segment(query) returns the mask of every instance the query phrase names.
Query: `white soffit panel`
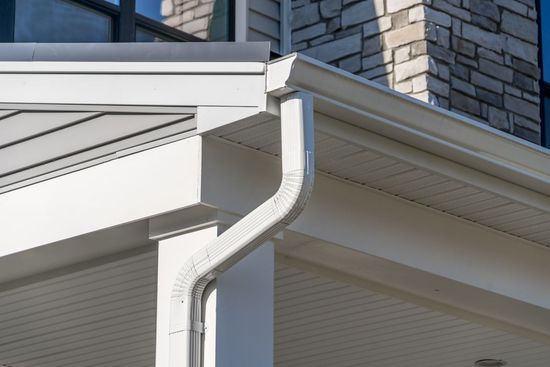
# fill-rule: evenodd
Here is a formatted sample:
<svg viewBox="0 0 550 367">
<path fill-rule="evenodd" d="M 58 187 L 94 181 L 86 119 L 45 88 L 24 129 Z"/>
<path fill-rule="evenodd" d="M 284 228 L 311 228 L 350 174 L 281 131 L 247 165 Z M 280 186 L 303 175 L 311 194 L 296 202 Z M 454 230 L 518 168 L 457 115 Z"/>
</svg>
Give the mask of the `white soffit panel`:
<svg viewBox="0 0 550 367">
<path fill-rule="evenodd" d="M 345 136 L 339 135 L 337 126 L 326 133 L 320 123 L 328 117 L 316 113 L 316 166 L 319 171 L 349 182 L 377 189 L 416 203 L 546 246 L 550 246 L 550 214 L 546 211 L 513 200 L 437 172 L 435 167 L 417 166 L 405 160 L 372 149 L 364 144 L 359 144 L 360 138 L 351 141 Z M 274 155 L 280 155 L 279 120 L 275 118 L 236 129 L 228 126 L 215 133 L 222 138 Z M 392 140 L 392 144 L 403 145 Z"/>
<path fill-rule="evenodd" d="M 42 367 L 127 366 L 154 366 L 155 353 L 157 252 L 149 247 L 141 251 L 124 254 L 92 264 L 84 265 L 78 269 L 69 269 L 47 277 L 41 276 L 23 285 L 0 288 L 0 365 L 15 367 Z"/>
<path fill-rule="evenodd" d="M 367 289 L 289 266 L 279 261 L 276 267 L 275 280 L 275 366 L 287 367 L 356 366 L 382 367 L 400 365 L 412 367 L 471 367 L 476 360 L 488 358 L 505 359 L 510 367 L 542 367 L 550 364 L 550 346 L 516 335 L 466 320 Z"/>
</svg>

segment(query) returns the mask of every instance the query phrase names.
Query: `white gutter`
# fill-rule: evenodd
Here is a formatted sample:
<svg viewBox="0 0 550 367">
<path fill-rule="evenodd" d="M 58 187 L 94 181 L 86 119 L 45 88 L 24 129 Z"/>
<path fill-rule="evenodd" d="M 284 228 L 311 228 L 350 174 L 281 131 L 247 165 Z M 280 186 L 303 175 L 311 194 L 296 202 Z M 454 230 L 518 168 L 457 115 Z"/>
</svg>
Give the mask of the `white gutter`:
<svg viewBox="0 0 550 367">
<path fill-rule="evenodd" d="M 281 131 L 282 179 L 278 191 L 270 198 L 231 227 L 216 239 L 194 254 L 181 268 L 172 292 L 170 322 L 170 367 L 199 367 L 201 362 L 202 335 L 203 329 L 201 310 L 203 292 L 207 284 L 219 274 L 227 269 L 293 222 L 304 208 L 312 190 L 314 178 L 314 139 L 312 98 L 309 94 L 296 92 L 281 97 Z"/>
</svg>

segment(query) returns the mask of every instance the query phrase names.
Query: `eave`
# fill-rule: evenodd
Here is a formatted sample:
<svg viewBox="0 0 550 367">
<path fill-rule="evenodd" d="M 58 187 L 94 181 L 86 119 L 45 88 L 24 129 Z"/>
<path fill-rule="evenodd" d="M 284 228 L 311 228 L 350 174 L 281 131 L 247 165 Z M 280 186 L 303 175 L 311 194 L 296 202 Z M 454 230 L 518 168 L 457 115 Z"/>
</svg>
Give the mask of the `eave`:
<svg viewBox="0 0 550 367">
<path fill-rule="evenodd" d="M 294 54 L 268 64 L 267 91 L 275 96 L 293 90 L 302 90 L 315 95 L 317 143 L 317 168 L 334 177 L 374 188 L 435 209 L 532 242 L 548 246 L 550 241 L 550 151 L 457 114 L 438 108 L 304 56 Z M 254 125 L 227 127 L 216 132 L 218 136 L 277 155 L 278 137 L 275 115 L 272 121 L 263 121 Z M 251 131 L 252 127 L 256 131 L 272 131 L 260 138 Z"/>
</svg>

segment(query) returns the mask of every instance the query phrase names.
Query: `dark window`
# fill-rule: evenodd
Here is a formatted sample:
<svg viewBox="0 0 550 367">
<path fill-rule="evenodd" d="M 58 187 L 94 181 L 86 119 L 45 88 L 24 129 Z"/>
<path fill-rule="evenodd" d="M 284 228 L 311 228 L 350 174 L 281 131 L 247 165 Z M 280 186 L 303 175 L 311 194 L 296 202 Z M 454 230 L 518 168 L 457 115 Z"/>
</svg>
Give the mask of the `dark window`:
<svg viewBox="0 0 550 367">
<path fill-rule="evenodd" d="M 540 34 L 540 45 L 541 49 L 540 56 L 541 57 L 540 64 L 542 74 L 541 79 L 542 115 L 543 120 L 542 127 L 542 142 L 546 147 L 550 147 L 550 1 L 546 0 L 539 0 L 539 10 Z"/>
<path fill-rule="evenodd" d="M 135 0 L 136 10 L 137 13 L 151 19 L 178 29 L 201 39 L 211 41 L 229 41 L 230 25 L 229 26 L 230 11 L 229 0 L 204 1 L 190 0 L 182 0 L 176 5 L 176 1 L 170 0 Z"/>
<path fill-rule="evenodd" d="M 235 0 L 212 0 L 208 1 L 188 0 L 179 1 L 169 0 L 0 0 L 0 42 L 135 42 L 182 41 L 232 41 L 231 33 L 234 16 L 230 2 Z"/>
<path fill-rule="evenodd" d="M 63 0 L 16 0 L 15 17 L 14 42 L 110 42 L 113 38 L 113 21 L 112 17 L 76 3 Z"/>
</svg>

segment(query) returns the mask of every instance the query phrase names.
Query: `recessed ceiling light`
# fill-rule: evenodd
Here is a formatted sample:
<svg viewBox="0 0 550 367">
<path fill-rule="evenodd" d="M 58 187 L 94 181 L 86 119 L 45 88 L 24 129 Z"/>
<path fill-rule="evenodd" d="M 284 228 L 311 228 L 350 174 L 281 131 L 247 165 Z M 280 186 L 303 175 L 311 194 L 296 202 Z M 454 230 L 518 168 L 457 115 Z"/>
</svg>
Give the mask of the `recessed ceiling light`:
<svg viewBox="0 0 550 367">
<path fill-rule="evenodd" d="M 475 366 L 480 367 L 501 367 L 506 365 L 507 363 L 506 361 L 498 359 L 481 359 L 474 362 Z"/>
</svg>

